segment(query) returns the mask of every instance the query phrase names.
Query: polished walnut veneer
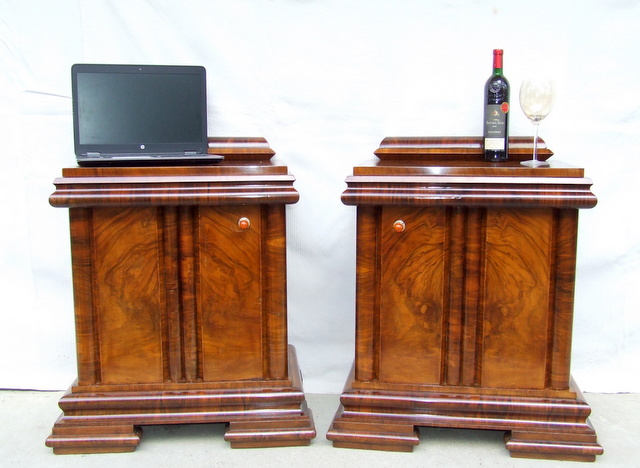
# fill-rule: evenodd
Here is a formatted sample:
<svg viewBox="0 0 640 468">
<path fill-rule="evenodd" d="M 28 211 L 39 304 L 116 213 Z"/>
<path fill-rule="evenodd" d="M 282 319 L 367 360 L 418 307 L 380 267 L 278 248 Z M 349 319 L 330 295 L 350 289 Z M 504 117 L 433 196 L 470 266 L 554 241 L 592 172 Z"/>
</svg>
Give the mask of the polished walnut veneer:
<svg viewBox="0 0 640 468">
<path fill-rule="evenodd" d="M 143 425 L 229 422 L 225 438 L 234 447 L 308 445 L 315 432 L 312 415 L 306 405 L 295 351 L 287 342 L 285 206 L 297 202 L 299 197 L 287 168 L 270 161 L 274 153 L 262 138 L 211 138 L 209 151 L 225 155 L 225 162 L 211 166 L 66 168 L 62 177 L 55 180 L 56 189 L 49 199 L 52 206 L 69 208 L 76 329 L 78 378 L 59 402 L 63 412 L 46 443 L 57 453 L 131 452 L 140 443 Z"/>
<path fill-rule="evenodd" d="M 570 375 L 570 362 L 577 239 L 578 210 L 595 206 L 597 201 L 581 169 L 550 161 L 550 167 L 528 168 L 517 161 L 531 158 L 532 139 L 512 139 L 511 161 L 504 163 L 484 163 L 480 138 L 385 138 L 376 153 L 380 160 L 355 168 L 341 200 L 357 207 L 356 336 L 354 367 L 341 398 L 341 403 L 327 436 L 338 447 L 409 451 L 419 442 L 416 426 L 428 426 L 504 430 L 506 445 L 512 456 L 590 461 L 603 452 L 587 419 L 591 411 Z M 542 142 L 542 160 L 552 155 Z"/>
</svg>

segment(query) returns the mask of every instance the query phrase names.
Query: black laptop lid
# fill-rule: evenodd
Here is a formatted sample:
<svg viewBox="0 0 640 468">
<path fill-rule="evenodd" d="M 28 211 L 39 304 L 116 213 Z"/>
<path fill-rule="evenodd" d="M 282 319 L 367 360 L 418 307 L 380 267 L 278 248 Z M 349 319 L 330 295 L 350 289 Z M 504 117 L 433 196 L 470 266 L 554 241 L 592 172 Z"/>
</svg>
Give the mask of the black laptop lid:
<svg viewBox="0 0 640 468">
<path fill-rule="evenodd" d="M 78 158 L 97 154 L 114 157 L 118 155 L 173 155 L 187 153 L 207 154 L 207 142 L 206 72 L 202 66 L 117 65 L 77 64 L 72 67 L 72 85 L 75 153 Z"/>
</svg>

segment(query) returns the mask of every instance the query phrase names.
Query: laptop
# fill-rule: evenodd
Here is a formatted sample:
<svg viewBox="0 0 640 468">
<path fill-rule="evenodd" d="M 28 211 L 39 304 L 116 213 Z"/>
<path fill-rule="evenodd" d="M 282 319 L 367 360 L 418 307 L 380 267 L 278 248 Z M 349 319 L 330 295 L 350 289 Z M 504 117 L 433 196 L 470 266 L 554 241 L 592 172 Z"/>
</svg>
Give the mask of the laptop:
<svg viewBox="0 0 640 468">
<path fill-rule="evenodd" d="M 76 64 L 72 66 L 72 86 L 74 145 L 77 161 L 80 166 L 139 165 L 183 165 L 219 163 L 224 156 L 207 154 L 207 128 L 206 73 L 204 67 L 195 66 Z"/>
</svg>

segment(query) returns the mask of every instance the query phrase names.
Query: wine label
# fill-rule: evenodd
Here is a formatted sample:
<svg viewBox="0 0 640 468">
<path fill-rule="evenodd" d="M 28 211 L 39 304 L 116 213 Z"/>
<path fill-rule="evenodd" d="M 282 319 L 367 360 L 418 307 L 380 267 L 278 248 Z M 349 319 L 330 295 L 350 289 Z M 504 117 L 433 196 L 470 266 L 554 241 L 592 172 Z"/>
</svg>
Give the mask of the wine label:
<svg viewBox="0 0 640 468">
<path fill-rule="evenodd" d="M 485 149 L 490 150 L 505 150 L 506 135 L 507 129 L 506 121 L 509 108 L 509 104 L 505 102 L 501 104 L 491 105 L 486 105 L 485 118 L 485 130 L 484 134 L 485 140 Z"/>
<path fill-rule="evenodd" d="M 504 151 L 505 149 L 505 139 L 503 138 L 485 138 L 484 141 L 484 150 L 499 151 Z"/>
</svg>

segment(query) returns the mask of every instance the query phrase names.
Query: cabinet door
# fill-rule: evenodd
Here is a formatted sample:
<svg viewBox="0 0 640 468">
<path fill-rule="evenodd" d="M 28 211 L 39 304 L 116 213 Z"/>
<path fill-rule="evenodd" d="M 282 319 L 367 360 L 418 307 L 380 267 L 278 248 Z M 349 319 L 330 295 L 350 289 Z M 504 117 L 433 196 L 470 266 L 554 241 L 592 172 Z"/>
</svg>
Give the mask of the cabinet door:
<svg viewBox="0 0 640 468">
<path fill-rule="evenodd" d="M 443 208 L 421 208 L 383 207 L 380 220 L 380 260 L 381 264 L 380 291 L 380 348 L 379 379 L 386 382 L 436 384 L 440 383 L 443 333 L 443 308 L 446 292 L 446 235 L 445 226 L 446 214 Z"/>
<path fill-rule="evenodd" d="M 200 283 L 198 289 L 198 299 L 201 321 L 200 325 L 202 345 L 202 373 L 204 381 L 217 381 L 259 378 L 263 377 L 263 321 L 261 303 L 262 270 L 261 239 L 262 224 L 260 205 L 253 206 L 200 207 L 198 221 L 198 263 Z"/>
<path fill-rule="evenodd" d="M 560 234 L 554 234 L 554 213 L 552 209 L 505 209 L 488 209 L 486 219 L 486 246 L 485 258 L 483 327 L 481 366 L 481 386 L 489 387 L 544 389 L 552 343 L 550 335 L 553 329 L 555 305 L 553 299 L 553 285 L 558 276 L 552 273 L 552 263 L 556 265 L 553 241 Z"/>
<path fill-rule="evenodd" d="M 162 229 L 159 223 L 156 208 L 102 208 L 93 210 L 93 217 L 83 217 L 74 212 L 72 219 L 72 238 L 74 253 L 74 281 L 76 285 L 76 298 L 80 384 L 95 384 L 161 383 L 163 379 L 162 316 L 164 305 L 164 288 L 162 274 L 160 243 Z"/>
<path fill-rule="evenodd" d="M 384 207 L 380 217 L 380 338 L 379 377 L 381 381 L 402 383 L 479 385 L 483 387 L 544 389 L 555 365 L 562 367 L 563 357 L 554 358 L 552 350 L 566 340 L 566 329 L 555 315 L 557 280 L 563 275 L 551 269 L 563 258 L 553 241 L 567 235 L 559 232 L 553 209 L 513 209 L 503 208 L 484 210 L 478 219 L 465 211 L 457 219 L 445 208 L 417 208 Z M 472 238 L 480 241 L 479 263 L 472 259 L 478 253 L 469 245 Z M 456 223 L 466 226 L 461 232 L 453 227 Z M 480 292 L 480 302 L 475 301 L 476 291 Z"/>
</svg>

